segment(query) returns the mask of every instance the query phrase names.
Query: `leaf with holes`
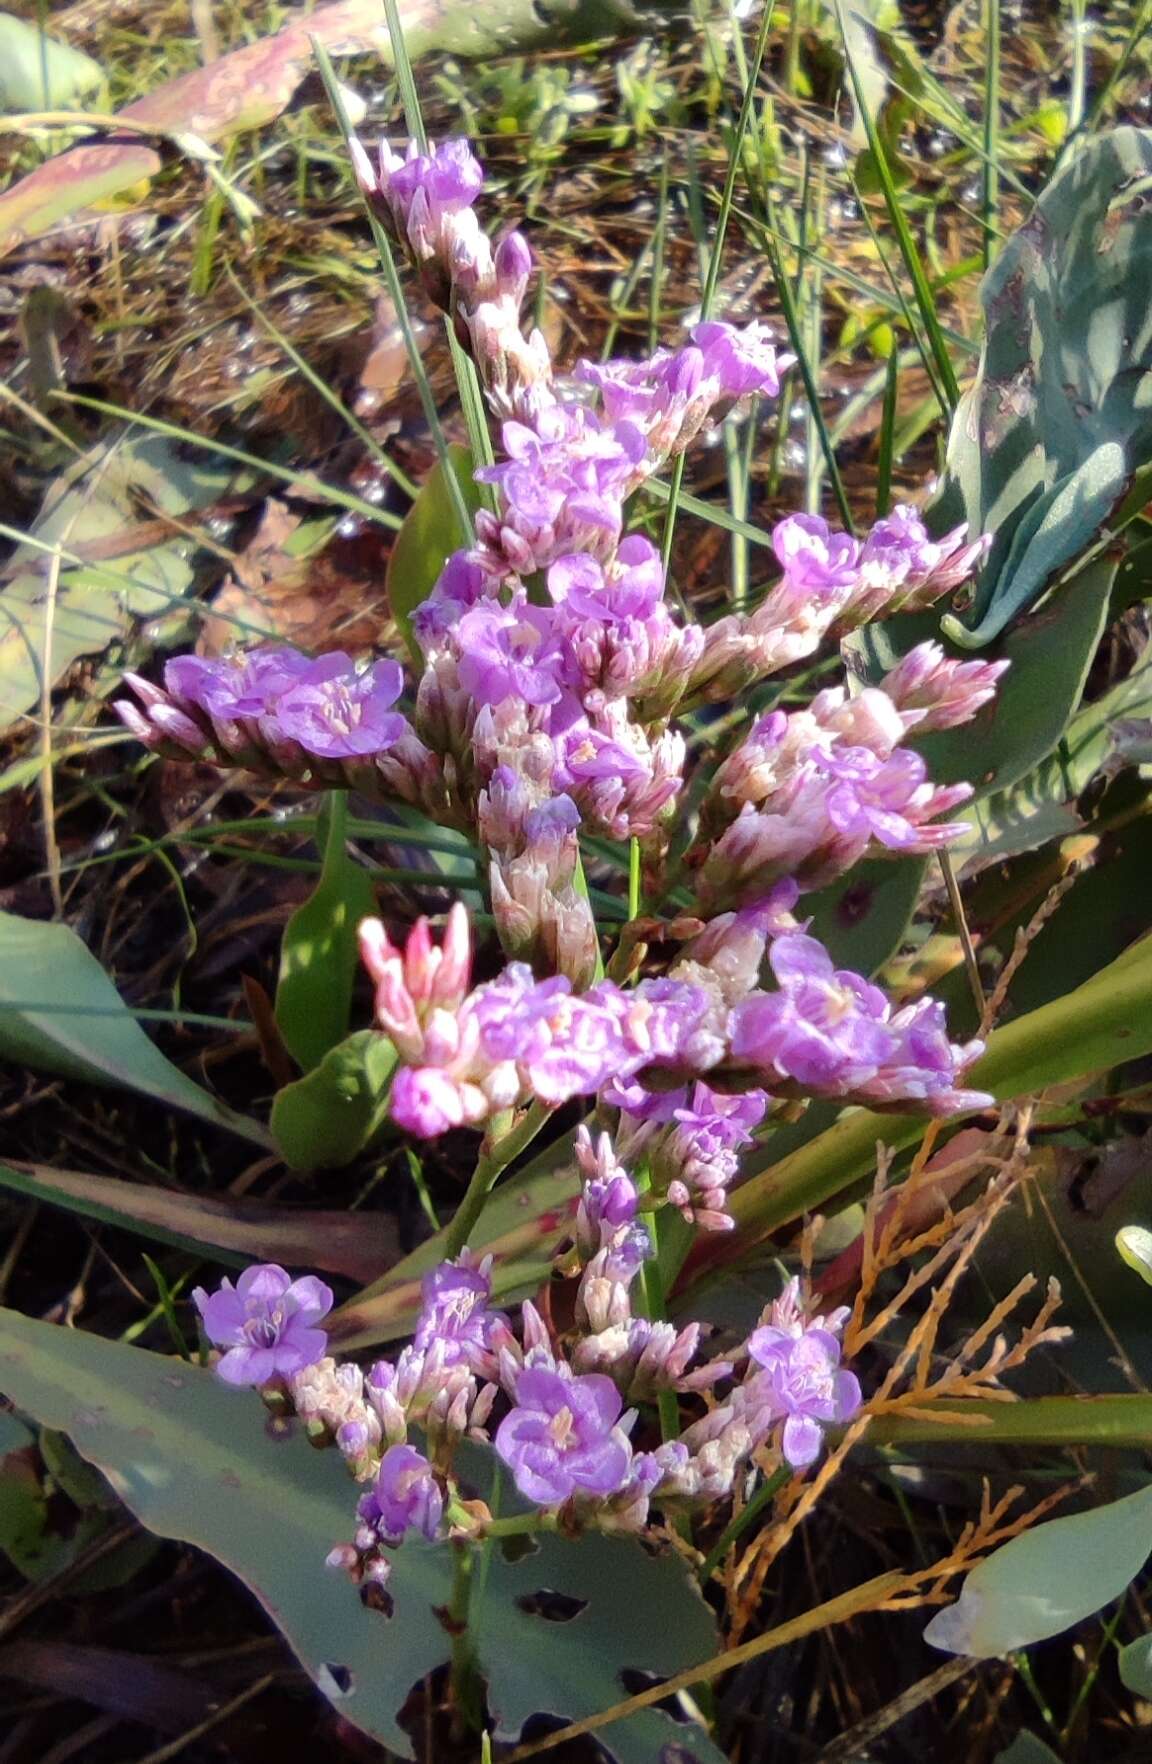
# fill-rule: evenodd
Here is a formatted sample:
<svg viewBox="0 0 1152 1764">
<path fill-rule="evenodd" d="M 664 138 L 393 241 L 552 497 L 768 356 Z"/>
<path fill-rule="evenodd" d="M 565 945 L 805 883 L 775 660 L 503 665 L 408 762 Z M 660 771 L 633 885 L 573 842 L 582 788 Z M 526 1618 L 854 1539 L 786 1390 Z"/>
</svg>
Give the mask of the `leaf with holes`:
<svg viewBox="0 0 1152 1764">
<path fill-rule="evenodd" d="M 226 1387 L 209 1371 L 101 1338 L 0 1311 L 0 1387 L 20 1408 L 69 1435 L 82 1456 L 102 1469 L 126 1504 L 151 1531 L 196 1545 L 223 1562 L 253 1590 L 316 1682 L 347 1719 L 407 1759 L 413 1753 L 398 1716 L 414 1684 L 448 1660 L 453 1644 L 439 1613 L 452 1596 L 452 1547 L 410 1539 L 393 1553 L 388 1612 L 367 1608 L 347 1581 L 325 1569 L 325 1555 L 354 1528 L 356 1491 L 337 1454 L 312 1450 L 295 1424 L 270 1422 L 255 1396 Z M 633 1539 L 549 1537 L 514 1562 L 493 1550 L 474 1625 L 478 1662 L 501 1733 L 514 1737 L 528 1716 L 544 1709 L 567 1719 L 598 1711 L 627 1695 L 623 1673 L 670 1675 L 714 1656 L 718 1643 L 714 1619 L 675 1556 L 651 1556 Z M 663 1746 L 677 1743 L 696 1764 L 723 1764 L 722 1756 L 700 1731 L 651 1710 L 606 1730 L 619 1764 L 650 1764 Z M 489 1493 L 491 1456 L 477 1448 L 470 1453 L 476 1487 Z M 660 1623 L 641 1626 L 634 1621 L 637 1605 L 660 1610 Z"/>
</svg>

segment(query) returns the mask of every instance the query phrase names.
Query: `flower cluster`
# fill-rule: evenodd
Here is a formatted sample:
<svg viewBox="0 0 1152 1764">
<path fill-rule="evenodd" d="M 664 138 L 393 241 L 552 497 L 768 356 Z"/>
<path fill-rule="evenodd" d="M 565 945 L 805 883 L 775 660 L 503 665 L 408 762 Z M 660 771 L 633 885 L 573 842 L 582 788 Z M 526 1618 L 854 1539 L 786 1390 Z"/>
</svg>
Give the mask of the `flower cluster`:
<svg viewBox="0 0 1152 1764">
<path fill-rule="evenodd" d="M 476 1126 L 531 1099 L 553 1108 L 577 1096 L 600 1094 L 642 1125 L 644 1135 L 670 1125 L 651 1150 L 668 1178 L 668 1196 L 691 1220 L 723 1228 L 723 1195 L 736 1174 L 736 1156 L 763 1117 L 769 1095 L 834 1097 L 879 1108 L 949 1114 L 985 1107 L 992 1098 L 958 1086 L 959 1075 L 984 1049 L 978 1040 L 959 1046 L 948 1041 L 941 1005 L 926 999 L 895 1013 L 882 990 L 850 971 L 837 971 L 819 941 L 760 916 L 753 930 L 732 914 L 724 936 L 712 935 L 703 951 L 691 949 L 669 974 L 626 988 L 606 979 L 578 994 L 563 974 L 537 981 L 527 964 L 512 962 L 497 979 L 469 988 L 470 940 L 466 913 L 458 903 L 450 914 L 442 950 L 434 948 L 426 920 L 418 921 L 402 954 L 377 919 L 361 924 L 361 951 L 376 984 L 376 1019 L 402 1058 L 390 1095 L 393 1118 L 405 1129 L 427 1139 L 459 1126 Z M 746 1095 L 716 1094 L 699 1079 L 710 1072 L 725 1080 L 750 1068 L 756 1076 Z M 762 955 L 767 944 L 776 988 L 767 992 L 752 983 Z M 743 949 L 744 966 L 732 963 L 732 944 Z"/>
<path fill-rule="evenodd" d="M 488 1443 L 544 1523 L 636 1530 L 649 1514 L 726 1500 L 760 1468 L 810 1466 L 828 1427 L 848 1423 L 862 1403 L 858 1381 L 839 1361 L 844 1314 L 810 1316 L 793 1281 L 747 1336 L 702 1359 L 703 1326 L 660 1320 L 649 1301 L 658 1220 L 675 1212 L 697 1231 L 725 1231 L 744 1153 L 775 1117 L 812 1098 L 941 1116 L 980 1108 L 992 1100 L 962 1081 L 982 1044 L 950 1042 L 941 1005 L 927 998 L 901 1008 L 865 976 L 839 969 L 800 915 L 802 898 L 867 858 L 936 852 L 962 829 L 946 817 L 972 793 L 966 784 L 934 784 L 915 738 L 974 718 L 994 695 L 1004 663 L 950 660 L 936 643 L 920 643 L 879 682 L 757 715 L 689 778 L 684 713 L 735 698 L 870 620 L 935 604 L 977 569 L 987 542 L 960 529 L 934 539 L 915 510 L 901 506 L 858 537 L 811 515 L 786 515 L 770 535 L 778 572 L 754 608 L 699 625 L 667 604 L 661 553 L 627 524 L 630 497 L 703 431 L 753 397 L 776 398 L 787 366 L 764 325 L 701 320 L 678 347 L 556 372 L 543 336 L 521 322 L 533 261 L 520 233 L 489 239 L 475 211 L 484 176 L 467 143 L 451 140 L 427 151 L 353 148 L 356 174 L 374 211 L 470 355 L 499 430 L 495 461 L 477 470 L 485 501 L 411 622 L 418 667 L 409 683 L 396 662 L 264 647 L 236 657 L 170 660 L 161 687 L 133 675 L 120 717 L 152 749 L 407 803 L 470 837 L 483 853 L 504 964 L 477 983 L 465 908 L 453 906 L 439 943 L 423 918 L 399 941 L 374 917 L 358 927 L 378 1025 L 399 1056 L 387 1102 L 396 1125 L 421 1138 L 481 1127 L 496 1147 L 524 1108 L 594 1098 L 598 1132 L 575 1131 L 579 1201 L 555 1271 L 573 1281 L 567 1302 L 510 1316 L 493 1307 L 491 1267 L 464 1252 L 427 1275 L 412 1343 L 365 1369 L 327 1354 L 328 1288 L 266 1266 L 195 1299 L 222 1376 L 292 1406 L 315 1442 L 337 1445 L 361 1489 L 355 1535 L 329 1557 L 359 1580 L 385 1580 L 390 1552 L 406 1538 L 480 1535 L 492 1516 L 462 1492 L 453 1466 L 461 1440 Z M 636 910 L 605 971 L 580 850 L 632 844 L 633 875 L 656 916 Z"/>
<path fill-rule="evenodd" d="M 820 1455 L 823 1425 L 844 1425 L 859 1409 L 862 1395 L 854 1374 L 840 1368 L 839 1331 L 847 1312 L 807 1319 L 795 1280 L 764 1312 L 756 1329 L 729 1356 L 693 1367 L 703 1336 L 699 1323 L 681 1329 L 632 1315 L 627 1292 L 651 1247 L 636 1219 L 638 1196 L 605 1135 L 596 1147 L 584 1132 L 577 1150 L 584 1177 L 577 1232 L 583 1261 L 571 1340 L 554 1338 L 531 1303 L 523 1304 L 520 1336 L 491 1304 L 490 1266 L 465 1253 L 424 1277 L 422 1309 L 411 1347 L 366 1369 L 327 1356 L 325 1331 L 299 1322 L 322 1315 L 332 1300 L 327 1288 L 311 1277 L 293 1282 L 280 1267 L 255 1267 L 211 1296 L 196 1293 L 206 1335 L 225 1351 L 216 1369 L 228 1382 L 251 1384 L 296 1410 L 316 1444 L 335 1444 L 361 1486 L 354 1540 L 331 1550 L 328 1562 L 362 1580 L 386 1581 L 388 1556 L 410 1533 L 425 1539 L 484 1531 L 483 1504 L 464 1504 L 454 1478 L 454 1454 L 462 1438 L 490 1443 L 523 1497 L 549 1522 L 629 1530 L 643 1526 L 653 1502 L 674 1510 L 726 1499 L 755 1457 L 803 1471 Z M 687 1396 L 728 1384 L 728 1392 L 676 1439 L 638 1449 L 639 1404 L 666 1389 Z"/>
</svg>

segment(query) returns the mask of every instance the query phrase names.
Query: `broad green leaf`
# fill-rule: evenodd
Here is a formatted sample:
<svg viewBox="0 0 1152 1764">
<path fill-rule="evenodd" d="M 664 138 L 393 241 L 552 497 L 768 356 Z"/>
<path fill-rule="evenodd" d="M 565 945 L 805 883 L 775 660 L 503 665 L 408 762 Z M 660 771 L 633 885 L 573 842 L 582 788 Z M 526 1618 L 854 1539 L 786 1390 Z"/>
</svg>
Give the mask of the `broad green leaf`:
<svg viewBox="0 0 1152 1764">
<path fill-rule="evenodd" d="M 30 920 L 0 912 L 0 1060 L 11 1060 L 38 1070 L 97 1084 L 122 1086 L 226 1129 L 265 1148 L 269 1142 L 265 1129 L 217 1101 L 166 1059 L 125 1007 L 111 980 L 79 937 L 64 924 Z"/>
<path fill-rule="evenodd" d="M 967 1072 L 964 1083 L 1004 1101 L 1142 1057 L 1152 1050 L 1152 939 L 1144 939 L 1075 990 L 992 1033 L 985 1055 Z M 701 1244 L 692 1264 L 701 1270 L 752 1247 L 782 1225 L 822 1206 L 874 1170 L 877 1145 L 898 1149 L 915 1144 L 925 1130 L 924 1118 L 852 1109 L 817 1138 L 775 1162 L 771 1142 L 747 1162 L 750 1178 L 732 1193 L 728 1207 L 737 1227 L 717 1245 Z"/>
<path fill-rule="evenodd" d="M 1148 1285 L 1152 1285 L 1152 1231 L 1137 1225 L 1122 1227 L 1115 1240 L 1117 1250 L 1124 1262 L 1138 1274 Z"/>
<path fill-rule="evenodd" d="M 31 23 L 5 12 L 0 14 L 0 114 L 18 112 L 82 108 L 81 100 L 106 86 L 102 69 L 89 55 L 48 35 Z"/>
<path fill-rule="evenodd" d="M 1007 1748 L 997 1754 L 992 1764 L 1061 1764 L 1061 1760 L 1046 1743 L 1030 1732 L 1022 1730 Z"/>
<path fill-rule="evenodd" d="M 389 1215 L 377 1212 L 344 1212 L 273 1206 L 255 1199 L 216 1194 L 198 1195 L 105 1176 L 32 1164 L 18 1166 L 0 1163 L 0 1188 L 100 1221 L 203 1257 L 242 1267 L 253 1261 L 269 1261 L 341 1274 L 353 1280 L 370 1280 L 396 1259 L 396 1226 Z"/>
<path fill-rule="evenodd" d="M 459 524 L 446 479 L 444 462 L 437 460 L 403 523 L 392 550 L 387 567 L 386 587 L 389 609 L 402 634 L 415 666 L 422 667 L 423 657 L 412 630 L 412 613 L 429 595 L 449 556 L 468 541 L 459 531 Z M 467 448 L 451 443 L 447 449 L 447 467 L 454 473 L 472 515 L 481 506 L 480 493 L 472 475 L 472 458 Z"/>
<path fill-rule="evenodd" d="M 1078 830 L 1082 820 L 1073 805 L 1096 777 L 1127 764 L 1141 763 L 1141 744 L 1152 730 L 1152 653 L 1145 651 L 1126 678 L 1079 710 L 1068 723 L 1051 752 L 1009 787 L 978 799 L 964 814 L 974 824 L 972 831 L 950 847 L 957 867 L 971 873 Z M 1035 620 L 1020 629 L 1022 636 Z"/>
<path fill-rule="evenodd" d="M 1152 1701 L 1152 1635 L 1146 1635 L 1120 1649 L 1118 1661 L 1119 1675 L 1124 1685 L 1138 1696 Z"/>
<path fill-rule="evenodd" d="M 294 1425 L 270 1426 L 256 1397 L 227 1388 L 208 1371 L 113 1342 L 0 1311 L 0 1341 L 6 1393 L 22 1408 L 69 1435 L 83 1456 L 102 1469 L 126 1504 L 151 1531 L 196 1545 L 216 1557 L 252 1589 L 311 1675 L 345 1718 L 407 1759 L 413 1750 L 397 1718 L 414 1685 L 449 1659 L 452 1639 L 439 1614 L 452 1595 L 453 1549 L 409 1538 L 393 1555 L 389 1614 L 366 1607 L 347 1580 L 325 1568 L 325 1554 L 354 1530 L 357 1491 L 336 1452 L 315 1452 Z M 542 1710 L 569 1719 L 600 1710 L 625 1696 L 624 1670 L 669 1675 L 712 1657 L 718 1646 L 714 1620 L 675 1555 L 649 1555 L 635 1540 L 592 1537 L 576 1542 L 547 1537 L 513 1563 L 494 1549 L 471 1626 L 499 1737 L 514 1738 L 528 1716 Z M 723 1764 L 722 1754 L 698 1731 L 650 1710 L 606 1730 L 604 1738 L 621 1764 L 647 1764 L 678 1741 L 699 1764 Z M 548 1621 L 523 1604 L 544 1590 L 587 1602 L 570 1623 Z M 487 1493 L 489 1454 L 473 1451 L 477 1487 Z M 636 1610 L 660 1611 L 660 1623 L 637 1625 Z"/>
<path fill-rule="evenodd" d="M 812 916 L 811 934 L 821 940 L 831 952 L 837 965 L 867 975 L 877 972 L 898 948 L 912 916 L 927 867 L 927 860 L 875 860 L 858 863 L 845 877 L 804 899 L 804 912 Z"/>
<path fill-rule="evenodd" d="M 387 1037 L 375 1030 L 362 1030 L 351 1035 L 328 1052 L 313 1072 L 278 1091 L 271 1111 L 271 1134 L 286 1163 L 297 1169 L 340 1167 L 352 1161 L 372 1140 L 384 1124 L 390 1083 L 396 1062 L 395 1048 Z"/>
<path fill-rule="evenodd" d="M 971 629 L 950 613 L 941 618 L 942 633 L 965 649 L 983 648 L 1003 631 L 1010 621 L 1032 604 L 1061 566 L 1088 547 L 1121 497 L 1129 476 L 1123 447 L 1106 441 L 1074 470 L 1035 502 L 1018 526 L 990 607 L 978 625 Z"/>
<path fill-rule="evenodd" d="M 346 840 L 347 792 L 331 791 L 318 833 L 324 844 L 323 871 L 314 893 L 290 918 L 283 934 L 275 1011 L 277 1025 L 288 1051 L 309 1072 L 347 1035 L 353 988 L 359 965 L 357 931 L 360 921 L 375 911 L 375 897 L 368 874 L 348 853 Z"/>
<path fill-rule="evenodd" d="M 1130 480 L 1152 455 L 1152 324 L 1145 295 L 1152 263 L 1152 219 L 1143 194 L 1152 168 L 1152 131 L 1125 127 L 1085 140 L 1043 191 L 1032 214 L 1001 250 L 982 287 L 986 339 L 976 382 L 959 405 L 950 438 L 944 488 L 934 516 L 942 526 L 967 518 L 971 531 L 992 533 L 992 547 L 978 586 L 967 643 L 997 631 L 1093 541 Z M 1019 537 L 1028 521 L 1034 529 L 1027 543 Z"/>
<path fill-rule="evenodd" d="M 1102 558 L 1086 567 L 1051 595 L 1045 605 L 1007 633 L 992 655 L 1011 662 L 994 698 L 969 725 L 928 735 L 912 743 L 923 753 L 934 781 L 945 783 L 966 780 L 975 786 L 977 801 L 993 792 L 1003 792 L 1054 750 L 1080 701 L 1088 670 L 1104 627 L 1115 570 L 1114 561 Z M 849 660 L 858 657 L 864 674 L 875 681 L 915 644 L 940 635 L 936 613 L 868 626 L 850 641 Z"/>
<path fill-rule="evenodd" d="M 149 507 L 178 519 L 220 498 L 237 471 L 230 463 L 186 459 L 174 442 L 157 435 L 135 436 L 126 431 L 96 446 L 64 470 L 51 486 L 30 535 L 38 542 L 18 545 L 0 580 L 0 731 L 40 703 L 46 658 L 51 684 L 62 677 L 80 657 L 99 653 L 127 635 L 135 618 L 158 619 L 183 603 L 192 584 L 196 539 L 141 515 Z M 63 552 L 48 631 L 49 573 L 56 544 Z"/>
<path fill-rule="evenodd" d="M 1063 1632 L 1121 1596 L 1152 1551 L 1152 1486 L 1088 1512 L 1045 1521 L 999 1548 L 967 1576 L 957 1603 L 937 1613 L 924 1630 L 925 1640 L 944 1651 L 984 1658 L 1002 1656 Z"/>
</svg>

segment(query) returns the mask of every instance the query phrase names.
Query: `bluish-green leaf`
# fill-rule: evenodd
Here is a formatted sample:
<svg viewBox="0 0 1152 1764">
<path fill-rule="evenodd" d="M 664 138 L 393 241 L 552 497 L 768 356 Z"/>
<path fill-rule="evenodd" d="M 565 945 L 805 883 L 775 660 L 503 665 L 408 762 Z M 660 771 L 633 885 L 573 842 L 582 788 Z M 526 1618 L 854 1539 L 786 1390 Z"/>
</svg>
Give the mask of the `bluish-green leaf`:
<svg viewBox="0 0 1152 1764">
<path fill-rule="evenodd" d="M 1124 449 L 1114 442 L 1104 442 L 1072 472 L 1039 497 L 1019 523 L 988 611 L 974 628 L 968 627 L 949 613 L 941 619 L 941 632 L 965 649 L 982 648 L 996 638 L 1017 615 L 1027 610 L 1061 566 L 1087 548 L 1095 539 L 1126 487 L 1128 473 Z"/>
<path fill-rule="evenodd" d="M 102 92 L 106 82 L 102 68 L 91 57 L 69 44 L 53 37 L 35 24 L 2 11 L 0 15 L 0 113 L 82 108 L 85 97 Z"/>
<path fill-rule="evenodd" d="M 958 1602 L 936 1614 L 925 1629 L 925 1640 L 946 1651 L 983 1658 L 1002 1656 L 1065 1631 L 1122 1595 L 1152 1551 L 1152 1489 L 1152 1485 L 1130 1496 L 1087 1512 L 1045 1521 L 1000 1547 L 966 1577 Z"/>
<path fill-rule="evenodd" d="M 80 938 L 64 924 L 30 920 L 0 912 L 0 1059 L 91 1083 L 124 1087 L 220 1126 L 266 1148 L 266 1130 L 222 1104 L 187 1077 L 162 1054 L 126 1008 L 111 980 Z"/>
<path fill-rule="evenodd" d="M 1152 266 L 1152 216 L 1145 194 L 1152 171 L 1152 132 L 1125 126 L 1084 141 L 1038 198 L 1033 214 L 1005 245 L 982 286 L 986 339 L 976 382 L 957 409 L 949 444 L 944 488 L 934 513 L 941 527 L 966 518 L 972 531 L 992 534 L 992 547 L 979 581 L 967 643 L 983 642 L 1038 596 L 1058 573 L 1092 543 L 1132 479 L 1152 456 L 1152 317 L 1146 295 Z"/>
<path fill-rule="evenodd" d="M 1061 1764 L 1061 1760 L 1046 1743 L 1027 1730 L 1020 1732 L 1006 1749 L 997 1754 L 993 1764 Z"/>
<path fill-rule="evenodd" d="M 355 1032 L 329 1051 L 313 1072 L 278 1091 L 271 1112 L 272 1137 L 285 1160 L 292 1168 L 307 1169 L 344 1166 L 366 1148 L 384 1124 L 391 1078 L 396 1064 L 396 1052 L 389 1038 L 374 1029 Z"/>
<path fill-rule="evenodd" d="M 347 1035 L 353 988 L 359 964 L 357 932 L 360 921 L 375 911 L 375 897 L 367 873 L 348 853 L 346 839 L 347 793 L 335 790 L 329 794 L 319 836 L 324 841 L 324 866 L 314 894 L 291 916 L 283 935 L 275 1010 L 277 1026 L 290 1053 L 307 1072 L 313 1069 Z"/>
<path fill-rule="evenodd" d="M 1122 1648 L 1119 1653 L 1118 1665 L 1120 1677 L 1126 1687 L 1142 1698 L 1152 1700 L 1152 1633 L 1139 1638 Z"/>
</svg>

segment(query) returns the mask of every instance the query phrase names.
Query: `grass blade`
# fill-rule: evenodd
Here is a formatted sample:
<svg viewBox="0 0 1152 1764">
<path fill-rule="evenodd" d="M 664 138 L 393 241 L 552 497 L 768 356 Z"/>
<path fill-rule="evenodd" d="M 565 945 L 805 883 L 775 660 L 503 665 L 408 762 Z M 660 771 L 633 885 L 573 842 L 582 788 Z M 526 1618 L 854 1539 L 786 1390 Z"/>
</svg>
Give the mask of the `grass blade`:
<svg viewBox="0 0 1152 1764">
<path fill-rule="evenodd" d="M 899 198 L 884 144 L 876 125 L 854 57 L 844 9 L 844 0 L 834 0 L 847 65 L 861 118 L 864 124 L 869 146 L 904 262 L 912 281 L 918 306 L 949 409 L 954 409 L 959 400 L 959 388 L 940 324 L 927 274 Z"/>
</svg>

